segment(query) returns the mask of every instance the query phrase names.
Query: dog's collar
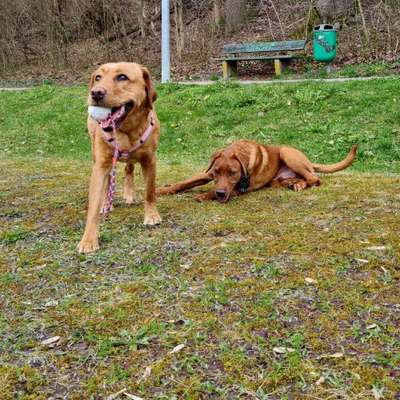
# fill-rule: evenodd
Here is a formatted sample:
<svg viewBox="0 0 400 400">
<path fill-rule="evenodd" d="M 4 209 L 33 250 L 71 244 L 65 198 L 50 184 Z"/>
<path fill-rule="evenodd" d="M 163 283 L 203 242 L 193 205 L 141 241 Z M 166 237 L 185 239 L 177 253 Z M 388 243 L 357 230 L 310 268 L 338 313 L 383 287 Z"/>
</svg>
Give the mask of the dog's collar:
<svg viewBox="0 0 400 400">
<path fill-rule="evenodd" d="M 243 174 L 241 178 L 237 184 L 236 184 L 235 188 L 239 193 L 243 193 L 247 192 L 248 189 L 250 184 L 250 178 L 248 174 Z"/>
<path fill-rule="evenodd" d="M 148 116 L 149 124 L 137 143 L 130 148 L 126 150 L 120 150 L 115 135 L 116 131 L 115 126 L 112 133 L 109 133 L 102 130 L 103 134 L 103 138 L 106 143 L 115 150 L 118 150 L 118 160 L 126 160 L 130 154 L 139 149 L 147 140 L 151 135 L 154 129 L 155 125 L 155 120 L 153 111 L 150 111 Z"/>
</svg>

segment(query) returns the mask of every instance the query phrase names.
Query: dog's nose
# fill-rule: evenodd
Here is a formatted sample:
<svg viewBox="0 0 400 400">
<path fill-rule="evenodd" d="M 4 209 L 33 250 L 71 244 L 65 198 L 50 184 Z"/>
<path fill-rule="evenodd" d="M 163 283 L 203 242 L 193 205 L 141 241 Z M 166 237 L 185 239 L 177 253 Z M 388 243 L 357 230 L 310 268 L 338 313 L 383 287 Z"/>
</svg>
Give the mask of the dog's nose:
<svg viewBox="0 0 400 400">
<path fill-rule="evenodd" d="M 91 96 L 94 101 L 98 102 L 104 99 L 106 95 L 107 92 L 106 89 L 102 88 L 97 88 L 93 90 L 91 90 Z"/>
<path fill-rule="evenodd" d="M 217 197 L 220 198 L 224 198 L 226 193 L 225 190 L 221 190 L 219 189 L 215 191 Z"/>
</svg>

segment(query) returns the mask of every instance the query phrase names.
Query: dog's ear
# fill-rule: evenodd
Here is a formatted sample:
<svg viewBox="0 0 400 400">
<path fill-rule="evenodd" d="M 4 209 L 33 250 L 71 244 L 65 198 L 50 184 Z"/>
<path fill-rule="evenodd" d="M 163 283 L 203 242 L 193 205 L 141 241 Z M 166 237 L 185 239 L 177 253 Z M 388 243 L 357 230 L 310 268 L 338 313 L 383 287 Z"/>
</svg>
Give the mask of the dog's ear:
<svg viewBox="0 0 400 400">
<path fill-rule="evenodd" d="M 235 152 L 234 154 L 234 158 L 240 163 L 243 175 L 245 176 L 249 175 L 250 172 L 248 168 L 249 164 L 249 158 L 239 152 Z"/>
<path fill-rule="evenodd" d="M 260 152 L 259 145 L 257 148 L 251 147 L 238 147 L 233 155 L 240 164 L 242 168 L 244 175 L 251 175 L 253 171 L 256 164 L 257 158 Z"/>
<path fill-rule="evenodd" d="M 224 150 L 218 150 L 212 155 L 210 164 L 205 172 L 207 173 L 210 172 L 216 160 L 222 155 L 223 151 Z"/>
<path fill-rule="evenodd" d="M 156 101 L 157 97 L 157 93 L 155 89 L 149 72 L 147 68 L 146 67 L 142 67 L 143 74 L 143 78 L 145 82 L 146 87 L 147 101 L 149 107 L 151 108 L 153 107 L 153 103 Z"/>
</svg>

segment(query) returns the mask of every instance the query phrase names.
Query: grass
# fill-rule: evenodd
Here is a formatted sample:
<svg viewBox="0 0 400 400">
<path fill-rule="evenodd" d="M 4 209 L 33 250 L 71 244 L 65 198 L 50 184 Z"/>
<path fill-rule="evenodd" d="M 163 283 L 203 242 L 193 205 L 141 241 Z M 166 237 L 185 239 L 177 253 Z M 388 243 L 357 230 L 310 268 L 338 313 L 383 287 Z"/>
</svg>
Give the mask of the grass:
<svg viewBox="0 0 400 400">
<path fill-rule="evenodd" d="M 159 156 L 164 162 L 183 164 L 189 158 L 198 166 L 207 162 L 212 151 L 240 138 L 250 138 L 261 142 L 291 144 L 305 151 L 312 159 L 330 162 L 343 156 L 354 142 L 361 144 L 358 160 L 353 169 L 361 171 L 400 172 L 400 121 L 398 92 L 400 88 L 400 78 L 367 82 L 349 82 L 341 84 L 311 83 L 292 85 L 260 86 L 240 86 L 236 84 L 217 84 L 205 87 L 191 87 L 171 85 L 159 87 L 158 113 L 163 125 Z M 0 97 L 0 154 L 5 157 L 32 157 L 37 158 L 60 157 L 71 159 L 90 159 L 90 147 L 85 125 L 86 113 L 86 87 L 61 88 L 56 86 L 45 86 L 37 89 L 20 92 L 3 92 Z"/>
<path fill-rule="evenodd" d="M 398 61 L 391 63 L 380 61 L 382 62 L 377 62 L 345 65 L 338 68 L 333 65 L 333 70 L 327 74 L 326 67 L 323 63 L 318 63 L 313 65 L 309 63 L 306 64 L 306 71 L 305 76 L 308 78 L 343 78 L 366 77 L 385 76 L 397 74 L 400 66 L 400 62 Z"/>
<path fill-rule="evenodd" d="M 394 399 L 399 396 L 400 353 L 399 256 L 399 104 L 397 98 L 400 80 L 394 80 L 264 87 L 215 86 L 207 87 L 180 87 L 172 85 L 160 87 L 157 108 L 163 127 L 159 156 L 159 183 L 176 181 L 204 167 L 212 151 L 237 138 L 247 137 L 266 142 L 295 144 L 318 162 L 334 161 L 344 155 L 352 142 L 360 143 L 360 157 L 348 173 L 323 177 L 324 186 L 299 193 L 283 190 L 264 190 L 241 197 L 225 205 L 193 202 L 191 193 L 158 200 L 163 223 L 158 229 L 142 227 L 142 205 L 128 207 L 118 198 L 110 219 L 101 223 L 101 250 L 93 256 L 78 255 L 74 249 L 83 231 L 90 169 L 89 143 L 85 131 L 85 88 L 43 87 L 20 93 L 0 93 L 0 303 L 0 399 L 46 399 L 50 396 L 73 399 L 102 399 L 123 389 L 145 399 Z M 41 341 L 56 336 L 61 338 L 48 346 Z M 179 352 L 169 353 L 183 343 Z"/>
</svg>

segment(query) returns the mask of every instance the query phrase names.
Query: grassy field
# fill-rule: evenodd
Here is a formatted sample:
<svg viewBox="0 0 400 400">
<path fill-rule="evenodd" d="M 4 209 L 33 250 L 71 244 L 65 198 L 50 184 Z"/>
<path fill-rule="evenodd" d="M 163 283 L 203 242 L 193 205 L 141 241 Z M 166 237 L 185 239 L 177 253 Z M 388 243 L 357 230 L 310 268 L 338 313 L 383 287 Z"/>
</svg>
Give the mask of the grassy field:
<svg viewBox="0 0 400 400">
<path fill-rule="evenodd" d="M 400 78 L 367 82 L 329 83 L 312 83 L 266 86 L 246 86 L 217 84 L 204 87 L 188 87 L 176 85 L 158 87 L 157 111 L 163 125 L 159 156 L 163 164 L 185 164 L 189 158 L 191 164 L 204 165 L 213 151 L 239 138 L 249 138 L 267 143 L 277 143 L 291 144 L 303 150 L 315 161 L 331 162 L 343 156 L 354 142 L 360 144 L 359 158 L 352 170 L 382 172 L 400 172 L 400 100 L 397 95 L 400 90 Z M 61 88 L 56 86 L 45 86 L 37 89 L 20 92 L 2 92 L 0 98 L 0 155 L 5 157 L 62 158 L 70 160 L 90 160 L 89 140 L 86 131 L 86 87 Z"/>
<path fill-rule="evenodd" d="M 159 155 L 159 183 L 173 182 L 205 167 L 211 152 L 238 138 L 250 138 L 267 143 L 294 144 L 317 162 L 331 162 L 343 157 L 353 143 L 360 143 L 359 158 L 346 173 L 323 177 L 323 186 L 298 193 L 267 189 L 237 198 L 226 205 L 192 202 L 193 193 L 159 199 L 159 209 L 164 224 L 152 230 L 142 226 L 143 214 L 142 205 L 127 207 L 119 197 L 110 219 L 101 223 L 101 250 L 93 256 L 77 255 L 75 248 L 84 229 L 90 161 L 89 141 L 85 129 L 85 87 L 42 87 L 18 93 L 0 93 L 0 399 L 110 399 L 121 390 L 144 399 L 288 399 L 398 399 L 400 395 L 400 246 L 399 242 L 400 190 L 400 79 L 361 82 L 260 86 L 216 85 L 208 87 L 184 87 L 169 85 L 158 88 L 157 110 L 163 126 Z M 122 393 L 114 399 L 129 398 Z"/>
</svg>

